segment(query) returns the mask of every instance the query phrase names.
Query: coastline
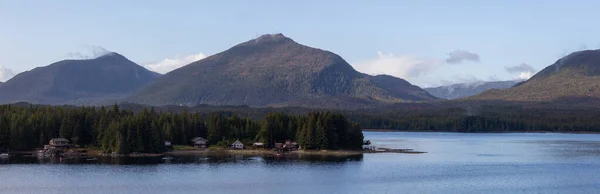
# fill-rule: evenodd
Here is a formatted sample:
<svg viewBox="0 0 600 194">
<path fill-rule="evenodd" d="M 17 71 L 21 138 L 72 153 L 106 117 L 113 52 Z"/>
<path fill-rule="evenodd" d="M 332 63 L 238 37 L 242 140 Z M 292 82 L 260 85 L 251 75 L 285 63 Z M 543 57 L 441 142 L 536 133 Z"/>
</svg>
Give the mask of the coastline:
<svg viewBox="0 0 600 194">
<path fill-rule="evenodd" d="M 277 152 L 273 150 L 263 149 L 239 149 L 217 148 L 208 148 L 178 149 L 161 153 L 140 153 L 118 154 L 114 154 L 104 153 L 100 150 L 91 148 L 77 148 L 78 153 L 86 153 L 79 155 L 65 155 L 64 158 L 74 159 L 75 158 L 88 158 L 103 157 L 124 158 L 163 157 L 167 156 L 176 157 L 199 156 L 230 155 L 255 156 L 265 156 L 269 157 L 280 156 L 310 156 L 333 157 L 346 157 L 357 156 L 365 154 L 384 153 L 411 154 L 422 154 L 427 152 L 414 151 L 413 149 L 402 149 L 380 148 L 376 150 L 300 150 L 285 152 Z M 11 154 L 30 157 L 37 157 L 37 151 L 16 151 Z"/>
</svg>

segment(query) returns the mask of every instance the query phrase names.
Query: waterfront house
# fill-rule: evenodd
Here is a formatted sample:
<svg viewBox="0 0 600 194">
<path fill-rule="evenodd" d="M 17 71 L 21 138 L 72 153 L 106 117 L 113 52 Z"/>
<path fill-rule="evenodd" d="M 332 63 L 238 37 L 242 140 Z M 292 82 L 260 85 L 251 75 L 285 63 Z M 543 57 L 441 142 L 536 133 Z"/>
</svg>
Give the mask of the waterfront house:
<svg viewBox="0 0 600 194">
<path fill-rule="evenodd" d="M 243 144 L 238 140 L 236 140 L 232 145 L 231 143 L 231 148 L 236 149 L 244 149 L 244 144 Z"/>
<path fill-rule="evenodd" d="M 208 141 L 205 139 L 201 137 L 196 137 L 191 140 L 191 141 L 194 147 L 202 148 L 206 148 L 207 146 Z"/>
<path fill-rule="evenodd" d="M 173 149 L 172 144 L 172 142 L 170 141 L 165 141 L 164 144 L 165 148 L 169 150 L 172 150 Z"/>
<path fill-rule="evenodd" d="M 49 147 L 58 148 L 70 148 L 71 146 L 70 141 L 64 138 L 53 138 L 55 139 L 51 139 L 49 143 Z"/>
<path fill-rule="evenodd" d="M 259 142 L 255 142 L 255 144 L 254 142 L 252 146 L 256 148 L 264 148 L 264 143 Z"/>
<path fill-rule="evenodd" d="M 288 140 L 283 143 L 275 143 L 275 148 L 276 148 L 280 151 L 294 151 L 299 150 L 300 147 L 299 147 L 298 143 L 294 142 L 290 140 Z"/>
<path fill-rule="evenodd" d="M 283 149 L 288 150 L 286 151 L 291 151 L 298 150 L 299 147 L 297 143 L 290 140 L 287 140 L 283 145 Z"/>
</svg>

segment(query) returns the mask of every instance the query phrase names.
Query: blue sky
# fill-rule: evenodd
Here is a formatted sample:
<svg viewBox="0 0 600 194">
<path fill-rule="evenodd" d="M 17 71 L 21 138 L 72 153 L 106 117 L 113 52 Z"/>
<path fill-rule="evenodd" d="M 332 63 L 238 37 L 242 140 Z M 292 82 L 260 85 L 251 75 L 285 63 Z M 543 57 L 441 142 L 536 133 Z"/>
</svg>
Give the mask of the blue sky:
<svg viewBox="0 0 600 194">
<path fill-rule="evenodd" d="M 526 76 L 530 68 L 510 68 L 526 66 L 538 71 L 570 52 L 583 49 L 594 49 L 600 46 L 600 26 L 596 25 L 600 14 L 596 8 L 600 6 L 600 1 L 516 1 L 512 0 L 496 1 L 354 1 L 350 0 L 312 1 L 158 1 L 146 0 L 114 1 L 110 0 L 94 1 L 63 0 L 59 1 L 0 0 L 0 67 L 0 71 L 18 73 L 74 56 L 73 53 L 90 53 L 93 48 L 103 48 L 120 53 L 140 64 L 158 71 L 165 71 L 183 64 L 224 50 L 238 43 L 269 33 L 281 33 L 303 44 L 332 51 L 340 55 L 358 70 L 373 74 L 384 73 L 402 77 L 419 86 L 434 86 L 443 84 L 479 80 L 507 80 Z M 450 53 L 454 53 L 454 59 L 449 64 Z"/>
</svg>

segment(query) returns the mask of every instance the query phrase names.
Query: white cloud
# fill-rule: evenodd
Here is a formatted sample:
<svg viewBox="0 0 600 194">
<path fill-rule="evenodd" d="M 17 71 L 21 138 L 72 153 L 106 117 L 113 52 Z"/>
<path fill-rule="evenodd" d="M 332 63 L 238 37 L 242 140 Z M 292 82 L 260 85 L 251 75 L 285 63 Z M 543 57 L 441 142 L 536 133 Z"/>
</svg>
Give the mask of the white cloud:
<svg viewBox="0 0 600 194">
<path fill-rule="evenodd" d="M 172 58 L 166 58 L 160 61 L 149 63 L 143 66 L 150 70 L 159 73 L 164 74 L 189 64 L 196 61 L 203 59 L 207 57 L 206 55 L 202 53 L 197 53 L 199 54 L 195 54 L 183 56 L 179 56 Z"/>
<path fill-rule="evenodd" d="M 526 80 L 532 77 L 535 74 L 532 72 L 520 72 L 518 76 L 516 76 L 517 79 L 522 80 Z"/>
<path fill-rule="evenodd" d="M 513 66 L 509 66 L 505 67 L 505 69 L 507 72 L 512 74 L 515 75 L 515 78 L 521 80 L 526 80 L 530 78 L 535 74 L 536 70 L 532 67 L 529 65 L 525 63 L 521 63 L 523 64 Z"/>
<path fill-rule="evenodd" d="M 408 55 L 402 55 L 396 56 L 390 53 L 389 54 L 385 54 L 379 51 L 377 52 L 379 56 L 375 59 L 359 63 L 353 64 L 354 68 L 361 72 L 373 75 L 384 74 L 390 75 L 406 79 L 410 81 L 410 78 L 414 78 L 418 77 L 423 74 L 433 71 L 443 64 L 444 60 L 424 58 Z"/>
<path fill-rule="evenodd" d="M 8 80 L 14 76 L 15 75 L 13 71 L 9 69 L 5 68 L 2 66 L 0 66 L 0 82 L 4 82 Z"/>
</svg>

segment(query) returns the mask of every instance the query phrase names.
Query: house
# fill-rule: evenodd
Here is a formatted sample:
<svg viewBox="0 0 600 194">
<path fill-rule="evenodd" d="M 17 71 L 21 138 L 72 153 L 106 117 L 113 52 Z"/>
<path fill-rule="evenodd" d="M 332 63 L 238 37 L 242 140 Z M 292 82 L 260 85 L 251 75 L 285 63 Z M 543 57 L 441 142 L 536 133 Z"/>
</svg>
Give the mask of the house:
<svg viewBox="0 0 600 194">
<path fill-rule="evenodd" d="M 169 150 L 172 150 L 173 149 L 172 144 L 172 142 L 170 141 L 165 141 L 164 144 L 165 148 Z"/>
<path fill-rule="evenodd" d="M 191 140 L 191 141 L 194 147 L 202 148 L 206 148 L 208 143 L 209 142 L 205 139 L 201 137 L 196 137 Z"/>
<path fill-rule="evenodd" d="M 230 147 L 234 149 L 244 149 L 244 144 L 243 144 L 238 140 L 236 140 Z"/>
<path fill-rule="evenodd" d="M 259 142 L 255 142 L 254 144 L 253 142 L 253 147 L 258 148 L 264 148 L 264 143 Z"/>
<path fill-rule="evenodd" d="M 282 152 L 289 151 L 294 151 L 299 150 L 300 147 L 299 147 L 298 143 L 294 142 L 290 140 L 288 140 L 283 143 L 275 143 L 275 148 L 279 150 L 280 151 L 284 151 Z"/>
<path fill-rule="evenodd" d="M 297 143 L 295 142 L 290 141 L 292 140 L 287 140 L 283 145 L 283 149 L 290 151 L 297 150 L 299 149 L 299 147 Z"/>
<path fill-rule="evenodd" d="M 50 140 L 49 145 L 50 147 L 59 148 L 70 148 L 71 146 L 70 141 L 64 138 L 55 138 Z"/>
</svg>

